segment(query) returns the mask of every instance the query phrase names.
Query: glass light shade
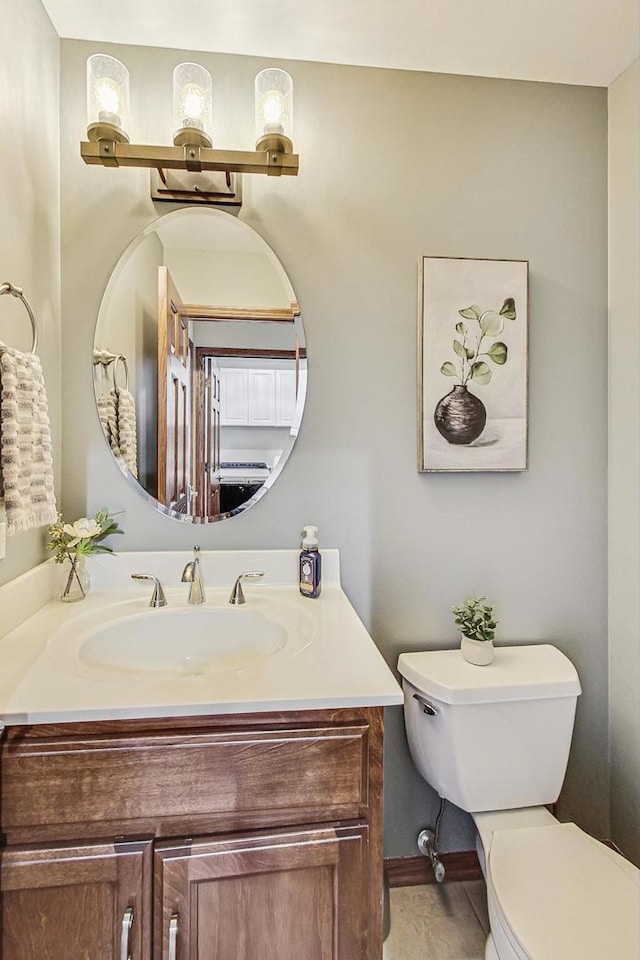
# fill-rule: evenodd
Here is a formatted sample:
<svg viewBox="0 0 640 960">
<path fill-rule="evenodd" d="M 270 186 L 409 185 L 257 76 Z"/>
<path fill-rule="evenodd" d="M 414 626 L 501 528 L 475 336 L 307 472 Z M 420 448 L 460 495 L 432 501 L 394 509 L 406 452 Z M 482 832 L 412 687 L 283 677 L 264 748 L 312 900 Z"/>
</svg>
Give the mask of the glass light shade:
<svg viewBox="0 0 640 960">
<path fill-rule="evenodd" d="M 293 80 L 286 71 L 276 68 L 268 68 L 259 72 L 255 79 L 255 113 L 257 148 L 265 140 L 269 141 L 274 137 L 281 141 L 281 148 L 291 148 L 293 132 Z"/>
<path fill-rule="evenodd" d="M 197 63 L 180 63 L 173 71 L 173 98 L 174 144 L 196 143 L 205 146 L 211 146 L 212 112 L 213 90 L 212 78 L 207 70 Z"/>
<path fill-rule="evenodd" d="M 119 60 L 103 54 L 97 54 L 89 57 L 87 61 L 87 132 L 90 140 L 109 139 L 128 142 L 127 128 L 129 123 L 129 75 L 127 69 Z"/>
</svg>

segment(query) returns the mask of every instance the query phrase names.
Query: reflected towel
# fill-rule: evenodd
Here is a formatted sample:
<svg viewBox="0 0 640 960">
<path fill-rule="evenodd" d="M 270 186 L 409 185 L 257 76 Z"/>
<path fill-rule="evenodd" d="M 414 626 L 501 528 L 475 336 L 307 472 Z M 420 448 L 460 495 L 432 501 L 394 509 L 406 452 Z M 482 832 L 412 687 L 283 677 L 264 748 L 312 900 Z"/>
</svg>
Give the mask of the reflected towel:
<svg viewBox="0 0 640 960">
<path fill-rule="evenodd" d="M 104 434 L 118 464 L 123 471 L 125 470 L 125 465 L 119 445 L 119 435 L 118 428 L 116 398 L 115 391 L 111 390 L 98 396 L 97 400 L 97 404 L 100 421 Z"/>
<path fill-rule="evenodd" d="M 56 522 L 57 514 L 54 486 L 51 433 L 44 379 L 39 357 L 33 354 L 26 354 L 0 343 L 0 502 L 4 500 L 8 535 Z"/>
<path fill-rule="evenodd" d="M 126 389 L 116 388 L 116 402 L 118 437 L 120 452 L 126 466 L 136 479 L 138 476 L 137 453 L 137 430 L 135 400 L 131 392 Z"/>
</svg>

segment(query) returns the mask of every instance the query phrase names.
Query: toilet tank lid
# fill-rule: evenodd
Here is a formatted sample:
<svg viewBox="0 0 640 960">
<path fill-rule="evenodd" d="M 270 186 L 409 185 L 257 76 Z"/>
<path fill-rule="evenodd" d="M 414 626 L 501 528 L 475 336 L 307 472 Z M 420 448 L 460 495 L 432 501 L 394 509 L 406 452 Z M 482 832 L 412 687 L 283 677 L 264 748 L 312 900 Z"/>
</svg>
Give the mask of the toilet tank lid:
<svg viewBox="0 0 640 960">
<path fill-rule="evenodd" d="M 560 650 L 549 644 L 529 644 L 531 645 L 495 647 L 495 660 L 487 666 L 479 666 L 465 662 L 460 649 L 403 653 L 399 656 L 398 669 L 403 677 L 422 692 L 444 703 L 459 704 L 483 703 L 529 699 L 546 699 L 560 697 L 577 697 L 581 691 L 578 675 L 572 663 Z"/>
</svg>

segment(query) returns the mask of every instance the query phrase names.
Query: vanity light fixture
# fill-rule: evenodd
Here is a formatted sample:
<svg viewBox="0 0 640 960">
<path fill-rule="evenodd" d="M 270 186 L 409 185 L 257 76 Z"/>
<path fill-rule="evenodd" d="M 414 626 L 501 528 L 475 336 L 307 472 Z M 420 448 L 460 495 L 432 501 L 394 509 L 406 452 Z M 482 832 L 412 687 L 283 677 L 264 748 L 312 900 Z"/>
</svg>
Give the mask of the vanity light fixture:
<svg viewBox="0 0 640 960">
<path fill-rule="evenodd" d="M 211 202 L 217 188 L 211 191 L 206 182 L 199 184 L 192 175 L 210 171 L 226 173 L 227 196 L 232 189 L 231 173 L 259 173 L 271 176 L 298 175 L 299 157 L 293 153 L 292 132 L 293 104 L 293 83 L 288 73 L 274 67 L 259 72 L 255 83 L 257 139 L 255 151 L 234 151 L 213 149 L 211 135 L 213 102 L 211 77 L 207 70 L 195 63 L 180 63 L 173 72 L 173 91 L 174 146 L 139 145 L 130 143 L 127 132 L 129 109 L 129 79 L 126 67 L 114 58 L 99 53 L 88 58 L 87 65 L 88 142 L 81 142 L 81 155 L 86 163 L 113 167 L 126 166 L 156 168 L 160 182 L 166 185 L 173 171 L 186 171 L 190 178 L 188 188 L 173 190 L 174 195 L 163 198 L 185 201 L 191 198 Z"/>
</svg>

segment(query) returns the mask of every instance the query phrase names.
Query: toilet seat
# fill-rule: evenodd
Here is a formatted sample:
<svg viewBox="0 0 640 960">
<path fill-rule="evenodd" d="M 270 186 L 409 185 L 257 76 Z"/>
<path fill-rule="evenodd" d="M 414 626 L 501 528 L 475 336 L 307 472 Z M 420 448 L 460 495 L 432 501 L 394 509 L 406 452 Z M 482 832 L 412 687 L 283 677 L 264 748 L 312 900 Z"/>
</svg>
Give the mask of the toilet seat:
<svg viewBox="0 0 640 960">
<path fill-rule="evenodd" d="M 488 899 L 493 931 L 499 956 L 515 960 L 600 960 L 605 957 L 614 957 L 618 960 L 637 960 L 640 955 L 640 871 L 616 853 L 590 837 L 572 823 L 497 830 L 493 834 L 488 861 Z"/>
</svg>

